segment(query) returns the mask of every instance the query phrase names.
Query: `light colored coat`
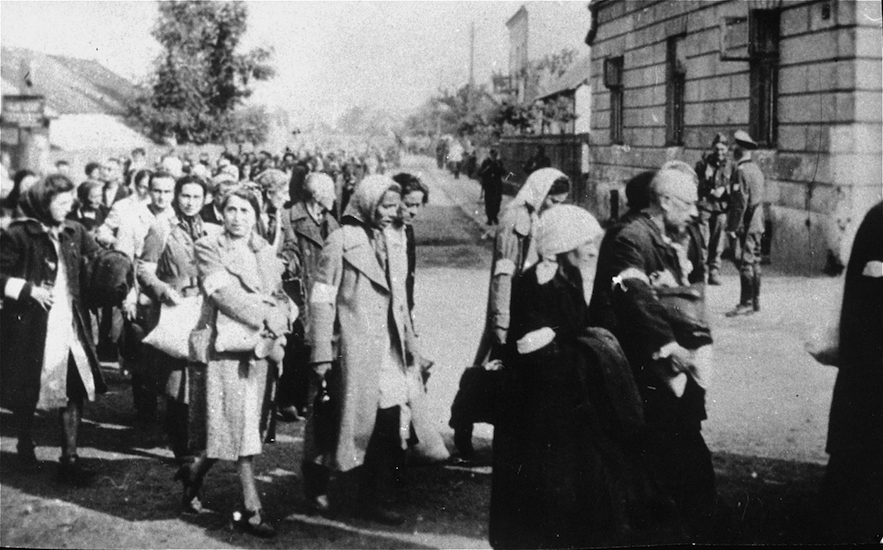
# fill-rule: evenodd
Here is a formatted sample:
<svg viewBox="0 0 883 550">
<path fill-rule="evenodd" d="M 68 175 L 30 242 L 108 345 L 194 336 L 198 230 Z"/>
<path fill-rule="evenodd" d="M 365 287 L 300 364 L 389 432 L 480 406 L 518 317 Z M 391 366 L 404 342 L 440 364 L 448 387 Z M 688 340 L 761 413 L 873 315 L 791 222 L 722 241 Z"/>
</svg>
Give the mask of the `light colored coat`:
<svg viewBox="0 0 883 550">
<path fill-rule="evenodd" d="M 216 337 L 216 322 L 218 311 L 247 326 L 258 329 L 273 315 L 273 309 L 282 306 L 280 300 L 283 265 L 274 248 L 258 235 L 253 234 L 245 246 L 232 240 L 225 234 L 205 236 L 194 244 L 200 283 L 207 297 L 208 314 L 213 331 L 210 341 L 207 370 L 207 457 L 231 460 L 260 453 L 262 440 L 260 430 L 260 422 L 264 404 L 268 372 L 267 360 L 256 360 L 252 353 L 223 353 L 215 351 L 213 343 Z"/>
<path fill-rule="evenodd" d="M 322 461 L 332 469 L 346 471 L 361 465 L 371 436 L 380 402 L 380 365 L 384 360 L 393 334 L 392 345 L 403 361 L 417 349 L 409 315 L 404 287 L 407 269 L 404 239 L 387 239 L 389 277 L 378 261 L 373 247 L 362 226 L 346 225 L 330 235 L 326 242 L 310 296 L 313 340 L 312 363 L 319 363 L 338 359 L 332 347 L 335 318 L 340 322 L 339 350 L 341 383 L 340 394 L 332 397 L 340 400 L 340 423 L 336 448 L 320 457 L 321 451 L 312 448 L 311 434 L 307 434 L 306 459 Z"/>
</svg>

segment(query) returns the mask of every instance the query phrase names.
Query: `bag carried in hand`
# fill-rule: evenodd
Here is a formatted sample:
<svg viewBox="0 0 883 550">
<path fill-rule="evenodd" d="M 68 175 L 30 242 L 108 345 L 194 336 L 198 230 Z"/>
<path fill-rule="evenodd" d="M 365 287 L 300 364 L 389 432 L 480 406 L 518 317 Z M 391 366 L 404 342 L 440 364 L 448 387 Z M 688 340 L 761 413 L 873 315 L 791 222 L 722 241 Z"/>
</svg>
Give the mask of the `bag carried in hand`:
<svg viewBox="0 0 883 550">
<path fill-rule="evenodd" d="M 261 340 L 261 329 L 255 329 L 233 319 L 218 309 L 217 315 L 216 326 L 217 331 L 214 344 L 216 352 L 225 353 L 252 352 Z"/>
<path fill-rule="evenodd" d="M 190 339 L 191 333 L 198 324 L 203 309 L 203 296 L 201 294 L 182 298 L 179 304 L 175 305 L 163 304 L 161 308 L 159 323 L 143 340 L 143 344 L 149 345 L 176 359 L 190 359 Z"/>
<path fill-rule="evenodd" d="M 506 368 L 495 370 L 488 370 L 479 366 L 464 369 L 459 384 L 459 390 L 451 407 L 451 416 L 450 425 L 454 427 L 468 423 L 483 423 L 494 424 L 499 418 L 506 386 L 510 373 Z"/>
</svg>

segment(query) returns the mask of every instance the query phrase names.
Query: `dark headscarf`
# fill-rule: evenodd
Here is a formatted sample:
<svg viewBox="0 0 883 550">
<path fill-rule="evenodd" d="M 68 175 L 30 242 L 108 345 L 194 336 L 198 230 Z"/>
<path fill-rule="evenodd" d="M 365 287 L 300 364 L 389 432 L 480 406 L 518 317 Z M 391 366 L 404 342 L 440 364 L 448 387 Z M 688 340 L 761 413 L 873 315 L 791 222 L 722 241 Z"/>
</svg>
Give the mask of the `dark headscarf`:
<svg viewBox="0 0 883 550">
<path fill-rule="evenodd" d="M 56 227 L 63 223 L 53 219 L 50 210 L 50 206 L 55 197 L 63 193 L 73 191 L 74 185 L 70 179 L 60 174 L 52 174 L 34 184 L 29 190 L 24 193 L 19 201 L 19 206 L 25 216 L 36 220 L 45 226 Z"/>
<path fill-rule="evenodd" d="M 186 176 L 177 180 L 175 190 L 175 196 L 173 204 L 180 226 L 187 231 L 189 235 L 194 242 L 204 236 L 203 220 L 199 211 L 194 216 L 185 216 L 179 208 L 178 202 L 178 198 L 182 191 L 184 186 L 190 184 L 199 186 L 203 189 L 204 197 L 206 193 L 206 184 L 201 178 L 194 176 Z"/>
</svg>

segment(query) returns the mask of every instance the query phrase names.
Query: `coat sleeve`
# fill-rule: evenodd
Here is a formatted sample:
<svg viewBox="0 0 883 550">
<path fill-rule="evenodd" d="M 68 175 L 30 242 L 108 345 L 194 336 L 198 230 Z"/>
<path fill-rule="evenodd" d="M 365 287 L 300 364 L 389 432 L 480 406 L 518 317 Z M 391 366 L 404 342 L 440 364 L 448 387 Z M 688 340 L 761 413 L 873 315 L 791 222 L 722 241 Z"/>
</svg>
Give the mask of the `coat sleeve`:
<svg viewBox="0 0 883 550">
<path fill-rule="evenodd" d="M 137 261 L 136 265 L 138 281 L 142 288 L 146 290 L 152 299 L 161 299 L 171 286 L 159 279 L 156 274 L 157 265 L 164 249 L 167 235 L 161 224 L 157 223 L 152 225 L 145 240 L 142 256 Z"/>
<path fill-rule="evenodd" d="M 512 280 L 516 272 L 520 254 L 521 241 L 513 229 L 512 223 L 502 225 L 496 236 L 495 257 L 489 292 L 489 323 L 492 328 L 508 330 L 510 322 L 510 305 L 512 286 Z"/>
<path fill-rule="evenodd" d="M 618 336 L 627 341 L 624 346 L 636 351 L 644 362 L 648 362 L 664 347 L 676 341 L 673 329 L 670 325 L 664 306 L 659 302 L 649 283 L 637 278 L 623 278 L 621 283 L 616 282 L 618 275 L 632 269 L 645 273 L 645 265 L 641 245 L 629 236 L 621 234 L 615 239 L 612 249 L 612 272 L 615 273 L 612 292 L 612 304 L 618 323 Z"/>
<path fill-rule="evenodd" d="M 23 266 L 24 244 L 18 232 L 1 231 L 0 236 L 0 287 L 4 299 L 23 300 L 29 297 L 32 289 L 32 284 L 22 277 Z"/>
<path fill-rule="evenodd" d="M 212 238 L 204 238 L 196 242 L 195 253 L 199 275 L 200 283 L 208 299 L 224 314 L 239 322 L 256 329 L 263 328 L 265 321 L 272 315 L 273 305 L 269 300 L 262 300 L 254 294 L 246 291 L 237 278 L 228 271 L 222 262 L 217 245 L 217 240 Z"/>
<path fill-rule="evenodd" d="M 315 275 L 313 285 L 309 292 L 310 308 L 309 306 L 311 336 L 313 344 L 311 362 L 316 363 L 330 362 L 335 358 L 332 345 L 337 307 L 337 295 L 342 280 L 343 266 L 343 229 L 338 229 L 327 238 L 321 254 Z"/>
</svg>

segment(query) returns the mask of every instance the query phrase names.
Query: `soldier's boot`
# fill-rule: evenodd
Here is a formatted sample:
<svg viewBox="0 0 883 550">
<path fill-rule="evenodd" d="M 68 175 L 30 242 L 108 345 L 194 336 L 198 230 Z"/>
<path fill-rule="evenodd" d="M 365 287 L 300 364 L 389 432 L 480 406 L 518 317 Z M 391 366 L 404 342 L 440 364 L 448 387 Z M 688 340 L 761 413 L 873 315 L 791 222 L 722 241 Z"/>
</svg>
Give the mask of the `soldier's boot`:
<svg viewBox="0 0 883 550">
<path fill-rule="evenodd" d="M 732 310 L 726 313 L 724 316 L 731 317 L 748 314 L 753 312 L 752 303 L 754 292 L 754 279 L 752 271 L 740 270 L 740 300 L 738 305 Z"/>
<path fill-rule="evenodd" d="M 757 312 L 760 311 L 760 303 L 759 299 L 761 284 L 761 276 L 759 271 L 755 270 L 753 278 L 753 296 L 752 301 L 753 311 Z"/>
</svg>

